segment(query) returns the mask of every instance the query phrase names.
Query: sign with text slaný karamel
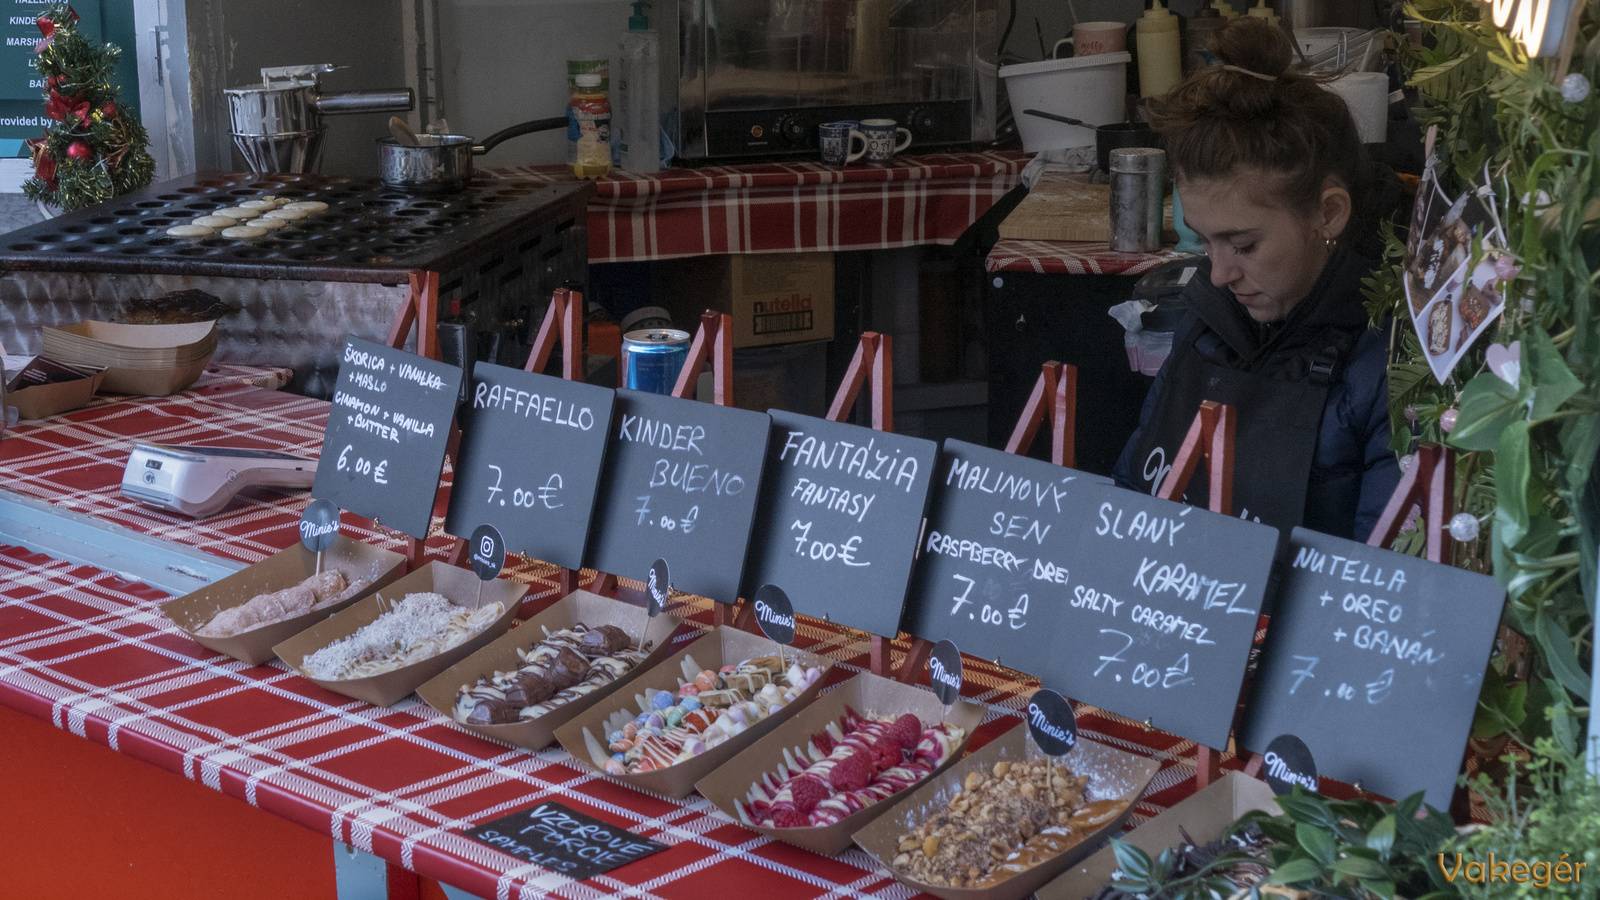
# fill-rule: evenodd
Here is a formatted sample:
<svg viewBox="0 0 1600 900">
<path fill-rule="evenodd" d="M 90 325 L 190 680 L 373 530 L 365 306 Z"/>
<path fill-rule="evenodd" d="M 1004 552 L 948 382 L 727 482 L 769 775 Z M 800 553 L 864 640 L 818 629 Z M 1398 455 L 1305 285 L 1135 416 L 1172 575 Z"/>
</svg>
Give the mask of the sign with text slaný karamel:
<svg viewBox="0 0 1600 900">
<path fill-rule="evenodd" d="M 1395 799 L 1426 789 L 1426 801 L 1440 809 L 1448 808 L 1502 611 L 1506 591 L 1491 577 L 1296 527 L 1241 740 L 1243 747 L 1261 752 L 1277 734 L 1292 733 L 1305 741 L 1322 773 Z"/>
<path fill-rule="evenodd" d="M 449 533 L 464 537 L 483 524 L 493 525 L 504 538 L 506 550 L 571 569 L 581 567 L 612 415 L 614 390 L 486 363 L 474 366 L 474 382 L 455 471 L 446 526 Z"/>
<path fill-rule="evenodd" d="M 1074 698 L 1215 748 L 1226 747 L 1280 534 L 1276 528 L 1110 486 L 1093 486 L 1085 492 L 1087 503 L 1074 543 L 1076 565 L 1059 635 L 1064 646 L 1039 673 L 1045 683 Z"/>
<path fill-rule="evenodd" d="M 610 574 L 641 579 L 658 557 L 669 563 L 674 588 L 729 604 L 736 601 L 760 489 L 771 420 L 767 414 L 637 391 L 619 389 L 585 565 Z"/>
<path fill-rule="evenodd" d="M 312 495 L 413 537 L 424 538 L 430 524 L 462 375 L 457 367 L 349 335 L 341 354 L 338 375 Z"/>
<path fill-rule="evenodd" d="M 946 441 L 935 470 L 933 497 L 902 629 L 930 641 L 949 640 L 974 657 L 997 659 L 1018 670 L 1041 675 L 1051 656 L 1067 651 L 1060 624 L 1073 592 L 1074 546 L 1080 523 L 1089 510 L 1082 492 L 1100 478 L 1044 462 L 952 439 Z"/>
<path fill-rule="evenodd" d="M 742 593 L 751 597 L 758 586 L 771 583 L 784 590 L 797 612 L 881 635 L 894 636 L 898 631 L 937 452 L 934 442 L 778 410 L 768 410 L 773 422 L 764 483 Z"/>
</svg>

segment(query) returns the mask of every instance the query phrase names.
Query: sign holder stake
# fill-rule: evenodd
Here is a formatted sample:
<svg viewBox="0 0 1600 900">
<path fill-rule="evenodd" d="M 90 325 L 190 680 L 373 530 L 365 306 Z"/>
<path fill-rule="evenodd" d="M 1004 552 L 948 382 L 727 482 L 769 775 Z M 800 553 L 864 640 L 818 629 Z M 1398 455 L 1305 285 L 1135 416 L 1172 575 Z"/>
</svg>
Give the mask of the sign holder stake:
<svg viewBox="0 0 1600 900">
<path fill-rule="evenodd" d="M 721 406 L 733 406 L 732 353 L 732 316 L 707 309 L 702 315 L 671 396 L 681 399 L 691 399 L 698 385 L 699 376 L 709 364 L 713 374 L 714 404 Z M 593 585 L 594 593 L 620 598 L 638 598 L 648 602 L 645 591 L 622 587 L 614 574 L 600 572 Z M 735 625 L 739 605 L 713 601 L 713 626 Z M 747 607 L 743 616 L 753 615 Z"/>
</svg>

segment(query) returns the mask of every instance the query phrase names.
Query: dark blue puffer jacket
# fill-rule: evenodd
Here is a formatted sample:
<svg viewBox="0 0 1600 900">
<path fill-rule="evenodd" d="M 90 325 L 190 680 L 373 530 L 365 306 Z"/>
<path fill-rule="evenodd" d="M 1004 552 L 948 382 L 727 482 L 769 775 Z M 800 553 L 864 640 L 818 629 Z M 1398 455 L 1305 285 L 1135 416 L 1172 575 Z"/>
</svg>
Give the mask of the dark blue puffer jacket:
<svg viewBox="0 0 1600 900">
<path fill-rule="evenodd" d="M 1398 463 L 1389 446 L 1391 430 L 1388 412 L 1387 361 L 1387 328 L 1362 330 L 1329 386 L 1308 483 L 1303 525 L 1324 533 L 1365 542 L 1400 478 Z M 1120 486 L 1134 488 L 1132 452 L 1152 416 L 1170 368 L 1196 328 L 1212 332 L 1200 335 L 1199 345 L 1214 347 L 1209 360 L 1243 370 L 1260 368 L 1268 355 L 1282 356 L 1300 340 L 1329 327 L 1361 328 L 1367 320 L 1359 280 L 1372 271 L 1374 261 L 1347 251 L 1336 252 L 1311 295 L 1295 307 L 1286 322 L 1276 326 L 1269 339 L 1228 290 L 1211 285 L 1209 260 L 1202 261 L 1182 294 L 1189 307 L 1174 334 L 1174 352 L 1157 375 L 1141 411 L 1140 424 L 1118 460 L 1112 476 Z M 1269 464 L 1242 462 L 1235 470 L 1236 481 L 1251 478 L 1250 466 Z"/>
</svg>

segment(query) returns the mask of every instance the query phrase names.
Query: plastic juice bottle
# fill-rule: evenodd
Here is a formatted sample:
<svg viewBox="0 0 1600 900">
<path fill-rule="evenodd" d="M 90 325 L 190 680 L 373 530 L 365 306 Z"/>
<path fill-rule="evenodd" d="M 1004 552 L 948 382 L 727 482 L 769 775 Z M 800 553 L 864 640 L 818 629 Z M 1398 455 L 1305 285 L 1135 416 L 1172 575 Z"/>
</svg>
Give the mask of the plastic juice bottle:
<svg viewBox="0 0 1600 900">
<path fill-rule="evenodd" d="M 604 93 L 600 88 L 601 76 L 595 73 L 584 73 L 576 76 L 577 91 L 571 97 L 567 111 L 567 129 L 569 162 L 577 178 L 598 179 L 610 174 L 612 165 L 610 144 L 611 110 Z"/>
<path fill-rule="evenodd" d="M 634 13 L 628 20 L 628 30 L 620 40 L 616 62 L 618 70 L 617 104 L 614 131 L 613 162 L 626 171 L 639 174 L 652 173 L 660 169 L 659 60 L 658 34 L 650 28 L 644 9 L 649 3 L 638 0 L 633 3 Z"/>
</svg>

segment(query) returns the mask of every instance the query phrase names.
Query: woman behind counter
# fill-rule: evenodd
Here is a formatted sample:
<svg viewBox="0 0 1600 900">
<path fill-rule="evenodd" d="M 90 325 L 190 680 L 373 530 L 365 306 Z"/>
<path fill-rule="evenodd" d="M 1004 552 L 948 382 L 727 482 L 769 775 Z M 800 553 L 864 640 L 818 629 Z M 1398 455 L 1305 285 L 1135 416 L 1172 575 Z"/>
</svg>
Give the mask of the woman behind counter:
<svg viewBox="0 0 1600 900">
<path fill-rule="evenodd" d="M 1151 123 L 1162 135 L 1182 198 L 1185 222 L 1199 235 L 1207 256 L 1182 293 L 1189 308 L 1113 474 L 1120 485 L 1153 493 L 1158 489 L 1203 399 L 1227 403 L 1237 410 L 1234 512 L 1285 529 L 1296 525 L 1364 541 L 1400 478 L 1398 464 L 1388 445 L 1387 329 L 1370 329 L 1359 284 L 1377 266 L 1381 245 L 1376 224 L 1399 204 L 1393 182 L 1372 170 L 1345 102 L 1314 79 L 1289 68 L 1293 51 L 1285 34 L 1260 19 L 1240 17 L 1219 33 L 1217 54 L 1224 64 L 1201 70 L 1166 96 L 1149 101 Z M 1203 504 L 1207 495 L 1203 471 L 1198 471 L 1186 499 Z"/>
</svg>

